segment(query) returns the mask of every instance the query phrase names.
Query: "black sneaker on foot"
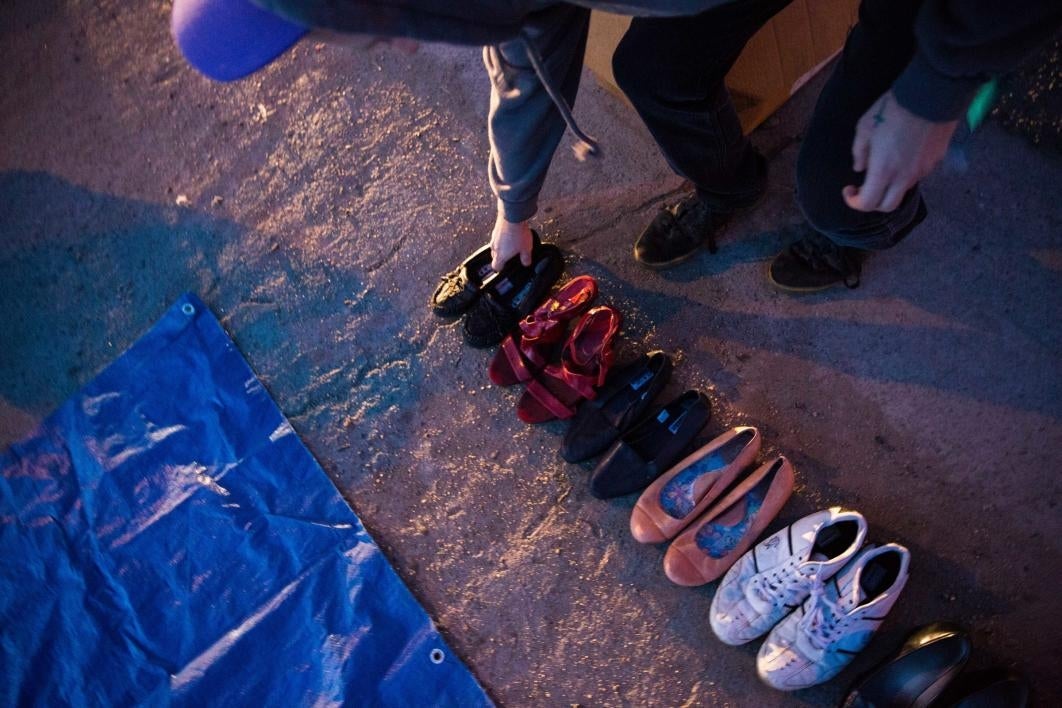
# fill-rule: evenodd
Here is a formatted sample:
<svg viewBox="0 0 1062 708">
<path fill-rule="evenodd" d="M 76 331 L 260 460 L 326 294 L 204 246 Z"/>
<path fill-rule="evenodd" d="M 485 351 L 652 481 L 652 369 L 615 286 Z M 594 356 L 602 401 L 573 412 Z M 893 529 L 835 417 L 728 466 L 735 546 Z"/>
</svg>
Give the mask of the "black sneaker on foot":
<svg viewBox="0 0 1062 708">
<path fill-rule="evenodd" d="M 862 262 L 865 252 L 857 249 L 838 246 L 805 223 L 802 237 L 774 258 L 769 268 L 768 279 L 776 287 L 784 291 L 795 292 L 812 292 L 822 290 L 840 283 L 851 289 L 859 286 Z"/>
<path fill-rule="evenodd" d="M 711 254 L 717 251 L 715 236 L 729 221 L 731 213 L 715 210 L 693 193 L 676 204 L 662 208 L 636 241 L 634 248 L 634 258 L 643 265 L 656 269 L 669 268 L 690 258 L 702 245 L 707 245 Z"/>
</svg>

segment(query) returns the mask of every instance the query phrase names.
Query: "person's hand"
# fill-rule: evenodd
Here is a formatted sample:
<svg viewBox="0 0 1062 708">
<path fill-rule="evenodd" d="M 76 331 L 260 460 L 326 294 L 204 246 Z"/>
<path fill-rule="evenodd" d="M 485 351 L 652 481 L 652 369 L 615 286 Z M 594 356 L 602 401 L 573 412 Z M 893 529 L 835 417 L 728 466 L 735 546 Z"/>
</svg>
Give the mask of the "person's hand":
<svg viewBox="0 0 1062 708">
<path fill-rule="evenodd" d="M 492 268 L 495 272 L 499 272 L 507 261 L 518 254 L 522 264 L 529 267 L 532 262 L 532 254 L 533 238 L 531 230 L 527 221 L 514 223 L 510 222 L 505 219 L 501 209 L 499 209 L 495 225 L 491 236 Z"/>
<path fill-rule="evenodd" d="M 890 90 L 879 98 L 857 123 L 855 138 L 852 146 L 853 170 L 866 173 L 862 186 L 846 185 L 841 192 L 849 208 L 865 212 L 875 211 L 890 212 L 898 207 L 909 189 L 933 170 L 944 156 L 959 121 L 933 122 L 919 117 L 903 108 Z"/>
</svg>

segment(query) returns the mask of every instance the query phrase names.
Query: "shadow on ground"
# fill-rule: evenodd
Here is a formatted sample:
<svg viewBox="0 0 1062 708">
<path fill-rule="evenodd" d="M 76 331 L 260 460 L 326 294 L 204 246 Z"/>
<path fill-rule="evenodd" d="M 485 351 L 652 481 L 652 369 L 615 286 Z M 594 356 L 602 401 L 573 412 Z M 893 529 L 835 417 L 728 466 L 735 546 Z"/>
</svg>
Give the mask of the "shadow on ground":
<svg viewBox="0 0 1062 708">
<path fill-rule="evenodd" d="M 835 705 L 848 681 L 887 653 L 917 624 L 951 618 L 973 628 L 979 665 L 999 661 L 1028 672 L 1043 697 L 1062 694 L 1054 636 L 1062 629 L 1052 589 L 1062 575 L 1059 463 L 1062 446 L 1062 213 L 1051 186 L 1059 183 L 1060 163 L 990 125 L 970 143 L 968 172 L 937 174 L 924 185 L 932 216 L 907 242 L 869 262 L 861 289 L 793 299 L 764 287 L 765 261 L 788 242 L 785 227 L 800 220 L 792 199 L 793 166 L 803 125 L 821 81 L 813 81 L 753 139 L 771 157 L 772 185 L 761 206 L 733 221 L 715 256 L 704 252 L 674 271 L 650 274 L 630 259 L 631 244 L 656 207 L 682 192 L 635 115 L 586 76 L 577 118 L 606 145 L 603 159 L 581 165 L 561 150 L 544 191 L 540 229 L 569 252 L 569 274 L 591 273 L 601 281 L 601 297 L 625 313 L 622 357 L 663 347 L 679 362 L 668 393 L 699 386 L 714 398 L 709 435 L 743 422 L 763 429 L 766 455 L 785 452 L 798 466 L 798 490 L 773 528 L 827 505 L 855 506 L 869 518 L 874 539 L 903 541 L 914 553 L 912 580 L 880 636 L 835 682 L 792 696 L 770 692 L 755 677 L 754 646 L 733 649 L 714 641 L 705 618 L 714 588 L 676 588 L 661 573 L 663 549 L 639 546 L 627 532 L 632 497 L 604 504 L 587 494 L 588 466 L 565 465 L 556 454 L 564 424 L 524 427 L 513 414 L 518 392 L 489 387 L 485 374 L 490 353 L 464 348 L 458 323 L 440 323 L 424 307 L 438 277 L 485 240 L 493 220 L 484 171 L 487 87 L 476 51 L 426 46 L 413 58 L 378 51 L 356 54 L 307 44 L 250 81 L 217 86 L 188 71 L 168 41 L 164 7 L 80 2 L 62 5 L 7 4 L 0 62 L 11 69 L 0 77 L 0 327 L 0 445 L 10 442 L 121 352 L 184 290 L 194 290 L 212 307 L 282 409 L 457 650 L 500 703 L 512 705 Z"/>
</svg>

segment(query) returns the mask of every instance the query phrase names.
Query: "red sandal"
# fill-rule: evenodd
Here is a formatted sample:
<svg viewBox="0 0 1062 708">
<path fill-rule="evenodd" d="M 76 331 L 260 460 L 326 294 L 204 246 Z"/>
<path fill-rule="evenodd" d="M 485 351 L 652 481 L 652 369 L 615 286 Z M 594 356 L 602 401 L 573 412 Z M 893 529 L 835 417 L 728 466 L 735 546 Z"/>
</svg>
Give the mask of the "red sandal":
<svg viewBox="0 0 1062 708">
<path fill-rule="evenodd" d="M 567 419 L 573 416 L 581 400 L 597 397 L 596 389 L 603 384 L 613 360 L 612 344 L 621 322 L 619 311 L 609 306 L 600 306 L 592 309 L 582 316 L 564 347 L 559 364 L 550 364 L 530 380 L 517 406 L 518 417 L 526 423 L 540 423 L 555 419 Z"/>
<path fill-rule="evenodd" d="M 572 279 L 520 322 L 518 330 L 506 337 L 489 365 L 488 372 L 491 381 L 500 386 L 508 386 L 531 380 L 534 374 L 544 368 L 555 348 L 564 338 L 567 322 L 576 318 L 589 308 L 598 291 L 596 280 L 592 276 L 584 275 Z"/>
</svg>

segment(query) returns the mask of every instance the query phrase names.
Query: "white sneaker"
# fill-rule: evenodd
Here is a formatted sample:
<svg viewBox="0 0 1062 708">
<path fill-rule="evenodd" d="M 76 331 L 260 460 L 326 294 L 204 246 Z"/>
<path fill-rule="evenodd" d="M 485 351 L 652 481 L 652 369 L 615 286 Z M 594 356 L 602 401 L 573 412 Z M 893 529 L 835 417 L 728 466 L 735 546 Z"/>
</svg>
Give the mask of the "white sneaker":
<svg viewBox="0 0 1062 708">
<path fill-rule="evenodd" d="M 799 605 L 811 592 L 814 578 L 827 579 L 836 573 L 854 556 L 865 540 L 867 527 L 864 517 L 857 512 L 835 507 L 808 515 L 774 534 L 743 555 L 725 575 L 712 601 L 710 612 L 711 627 L 720 640 L 731 645 L 743 644 L 765 634 L 788 613 Z"/>
<path fill-rule="evenodd" d="M 867 546 L 826 584 L 817 578 L 810 597 L 772 630 L 758 653 L 757 667 L 760 677 L 772 687 L 787 691 L 801 689 L 827 681 L 841 671 L 867 644 L 896 601 L 907 580 L 910 554 L 905 547 L 892 543 L 877 547 Z"/>
</svg>

